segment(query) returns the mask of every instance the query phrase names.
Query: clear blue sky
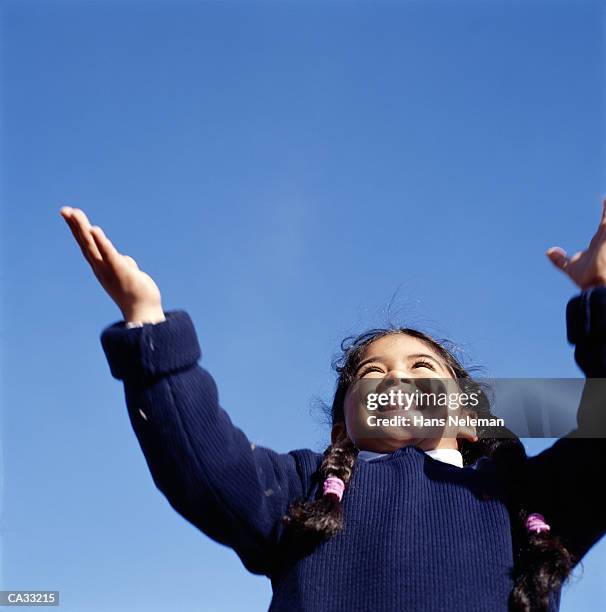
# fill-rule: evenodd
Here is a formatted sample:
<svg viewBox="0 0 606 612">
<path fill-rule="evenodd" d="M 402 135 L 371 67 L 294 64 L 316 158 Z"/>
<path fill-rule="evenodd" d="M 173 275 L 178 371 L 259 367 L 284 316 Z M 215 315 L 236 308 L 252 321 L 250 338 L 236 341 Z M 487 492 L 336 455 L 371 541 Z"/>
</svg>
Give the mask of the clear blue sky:
<svg viewBox="0 0 606 612">
<path fill-rule="evenodd" d="M 232 551 L 213 542 L 175 513 L 154 485 L 128 421 L 121 384 L 111 378 L 98 336 L 121 315 L 101 290 L 57 211 L 64 204 L 80 207 L 161 286 L 165 309 L 186 308 L 197 326 L 205 364 L 218 381 L 223 406 L 252 441 L 283 451 L 307 446 L 322 451 L 329 437 L 314 400 L 330 400 L 334 377 L 328 366 L 343 336 L 386 321 L 386 305 L 397 290 L 393 310 L 402 322 L 461 343 L 469 364 L 484 365 L 491 376 L 572 377 L 581 375 L 565 337 L 564 308 L 576 289 L 543 255 L 548 246 L 584 249 L 598 222 L 606 185 L 604 169 L 604 21 L 601 1 L 541 2 L 56 2 L 4 1 L 2 11 L 3 208 L 2 213 L 2 407 L 1 588 L 60 589 L 63 611 L 266 610 L 270 597 L 269 580 L 248 574 Z M 589 610 L 605 599 L 606 542 L 602 541 L 586 558 L 584 577 L 565 592 L 562 611 Z M 539 439 L 528 446 L 534 454 L 551 441 Z"/>
</svg>

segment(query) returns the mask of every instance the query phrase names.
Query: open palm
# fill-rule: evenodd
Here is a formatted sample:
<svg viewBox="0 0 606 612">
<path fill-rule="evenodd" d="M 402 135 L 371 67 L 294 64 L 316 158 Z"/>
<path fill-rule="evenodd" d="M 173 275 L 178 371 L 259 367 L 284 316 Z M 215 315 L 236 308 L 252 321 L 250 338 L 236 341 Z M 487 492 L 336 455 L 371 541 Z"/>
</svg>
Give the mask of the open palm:
<svg viewBox="0 0 606 612">
<path fill-rule="evenodd" d="M 99 226 L 92 226 L 82 210 L 65 206 L 60 209 L 61 216 L 65 219 L 91 268 L 102 286 L 118 306 L 126 321 L 147 321 L 154 322 L 165 320 L 161 305 L 161 295 L 158 287 L 151 277 L 140 269 L 132 257 L 119 253 L 112 243 Z"/>
<path fill-rule="evenodd" d="M 598 228 L 591 240 L 586 250 L 580 251 L 569 257 L 563 248 L 556 246 L 549 248 L 546 253 L 554 265 L 565 273 L 578 286 L 583 290 L 593 286 L 606 285 L 606 198 L 604 198 L 602 214 Z"/>
</svg>

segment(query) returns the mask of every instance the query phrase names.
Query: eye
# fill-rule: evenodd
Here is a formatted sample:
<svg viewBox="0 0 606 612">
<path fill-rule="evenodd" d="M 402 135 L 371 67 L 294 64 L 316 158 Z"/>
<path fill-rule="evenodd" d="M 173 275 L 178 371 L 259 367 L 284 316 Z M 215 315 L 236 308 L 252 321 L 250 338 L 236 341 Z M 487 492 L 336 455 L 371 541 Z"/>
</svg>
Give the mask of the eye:
<svg viewBox="0 0 606 612">
<path fill-rule="evenodd" d="M 371 366 L 366 366 L 363 368 L 361 370 L 358 374 L 359 377 L 363 377 L 367 374 L 373 371 L 383 373 L 383 371 L 379 366 L 375 365 L 369 365 Z"/>
<path fill-rule="evenodd" d="M 432 363 L 428 361 L 424 360 L 417 360 L 413 365 L 413 367 L 417 367 L 417 366 L 421 367 L 425 367 L 430 369 L 434 371 L 436 371 L 436 369 Z"/>
</svg>

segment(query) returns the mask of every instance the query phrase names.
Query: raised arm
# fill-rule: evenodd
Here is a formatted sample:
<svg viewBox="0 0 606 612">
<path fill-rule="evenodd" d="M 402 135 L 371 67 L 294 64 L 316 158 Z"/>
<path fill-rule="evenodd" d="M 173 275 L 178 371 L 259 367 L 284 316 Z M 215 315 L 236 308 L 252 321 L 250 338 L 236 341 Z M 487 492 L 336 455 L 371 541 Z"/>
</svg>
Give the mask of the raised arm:
<svg viewBox="0 0 606 612">
<path fill-rule="evenodd" d="M 124 318 L 102 330 L 101 340 L 113 377 L 123 381 L 129 417 L 156 485 L 180 514 L 214 540 L 233 548 L 250 571 L 270 575 L 282 533 L 282 517 L 287 511 L 289 503 L 307 493 L 307 474 L 311 474 L 316 453 L 304 450 L 281 454 L 264 447 L 252 444 L 221 407 L 215 382 L 209 373 L 197 364 L 201 353 L 194 325 L 184 310 L 163 311 L 158 288 L 152 279 L 140 269 L 134 259 L 118 252 L 99 227 L 92 227 L 83 211 L 64 206 L 61 212 L 100 283 L 120 308 Z M 143 324 L 131 328 L 129 322 Z"/>
<path fill-rule="evenodd" d="M 564 250 L 558 247 L 550 249 L 547 254 L 555 265 L 567 274 L 581 291 L 568 302 L 566 309 L 567 340 L 575 346 L 574 359 L 587 378 L 578 408 L 576 429 L 550 447 L 528 461 L 529 488 L 532 506 L 529 511 L 543 514 L 555 534 L 561 537 L 578 562 L 598 540 L 606 534 L 606 513 L 602 503 L 606 469 L 606 205 L 605 199 L 600 224 L 587 249 L 568 258 Z"/>
<path fill-rule="evenodd" d="M 305 450 L 282 454 L 251 443 L 243 432 L 232 423 L 226 411 L 221 408 L 215 382 L 209 372 L 197 364 L 200 348 L 191 318 L 184 310 L 166 311 L 164 322 L 128 329 L 123 322 L 116 322 L 102 331 L 101 340 L 113 377 L 123 380 L 129 416 L 155 483 L 175 510 L 213 539 L 233 548 L 250 571 L 270 575 L 282 531 L 281 518 L 286 512 L 290 502 L 305 493 L 300 463 L 306 455 Z"/>
<path fill-rule="evenodd" d="M 529 488 L 532 500 L 530 511 L 544 514 L 554 533 L 562 538 L 578 562 L 598 540 L 606 534 L 606 512 L 603 506 L 603 499 L 606 468 L 606 434 L 604 426 L 606 415 L 606 286 L 584 291 L 569 301 L 566 312 L 568 340 L 575 345 L 575 360 L 587 377 L 578 410 L 576 429 L 536 456 L 529 459 Z"/>
</svg>

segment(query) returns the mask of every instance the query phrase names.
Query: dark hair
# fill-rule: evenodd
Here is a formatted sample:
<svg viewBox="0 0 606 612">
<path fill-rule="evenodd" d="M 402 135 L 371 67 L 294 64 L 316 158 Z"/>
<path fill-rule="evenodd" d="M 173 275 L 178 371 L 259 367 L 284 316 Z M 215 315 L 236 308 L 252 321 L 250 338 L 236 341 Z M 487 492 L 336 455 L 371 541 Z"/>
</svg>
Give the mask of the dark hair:
<svg viewBox="0 0 606 612">
<path fill-rule="evenodd" d="M 511 610 L 528 612 L 548 609 L 549 592 L 559 589 L 570 573 L 573 565 L 572 557 L 559 538 L 549 532 L 529 533 L 524 524 L 529 512 L 524 504 L 523 468 L 527 457 L 525 449 L 519 438 L 504 426 L 491 429 L 478 428 L 478 441 L 458 440 L 464 465 L 472 465 L 482 457 L 486 457 L 492 461 L 498 473 L 504 477 L 507 491 L 506 501 L 511 520 L 514 554 L 513 587 L 510 597 L 509 606 Z M 355 379 L 355 373 L 366 349 L 375 340 L 391 334 L 403 334 L 422 340 L 438 355 L 457 380 L 462 391 L 474 390 L 482 400 L 474 409 L 478 417 L 491 417 L 488 387 L 472 378 L 470 372 L 476 368 L 465 368 L 455 354 L 454 346 L 449 340 L 436 339 L 417 329 L 392 326 L 372 329 L 359 335 L 345 338 L 341 344 L 341 353 L 331 364 L 339 375 L 330 412 L 331 424 L 344 423 L 344 400 L 348 389 Z M 317 498 L 312 500 L 298 500 L 291 504 L 288 515 L 282 520 L 291 531 L 315 540 L 330 538 L 344 528 L 341 504 L 336 495 L 321 495 L 323 481 L 330 476 L 341 478 L 347 487 L 353 472 L 359 450 L 348 437 L 344 436 L 327 447 L 323 454 L 323 460 L 318 470 L 320 485 Z M 540 509 L 532 508 L 530 512 L 540 512 Z"/>
</svg>

